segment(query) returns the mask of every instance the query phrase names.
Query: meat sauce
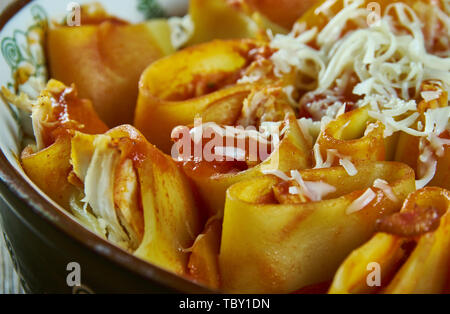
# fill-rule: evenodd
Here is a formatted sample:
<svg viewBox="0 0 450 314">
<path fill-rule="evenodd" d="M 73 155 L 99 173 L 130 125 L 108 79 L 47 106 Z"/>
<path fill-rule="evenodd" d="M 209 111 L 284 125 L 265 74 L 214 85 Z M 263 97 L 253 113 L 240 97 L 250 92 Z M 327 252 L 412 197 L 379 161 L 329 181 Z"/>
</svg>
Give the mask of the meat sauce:
<svg viewBox="0 0 450 314">
<path fill-rule="evenodd" d="M 185 153 L 183 145 L 178 146 L 178 151 L 179 155 L 178 162 L 190 176 L 196 176 L 213 177 L 217 175 L 232 174 L 236 174 L 256 166 L 267 159 L 272 153 L 274 149 L 271 140 L 264 143 L 259 142 L 255 139 L 247 137 L 243 140 L 232 137 L 225 137 L 215 132 L 209 137 L 204 136 L 201 143 L 195 144 L 191 138 L 188 139 L 190 147 L 190 151 Z M 244 155 L 234 154 L 236 155 L 224 154 L 215 150 L 219 149 L 224 150 L 229 149 L 233 152 L 239 151 Z M 185 140 L 180 138 L 173 138 L 174 142 Z M 195 154 L 197 145 L 197 151 L 201 151 L 201 157 Z"/>
<path fill-rule="evenodd" d="M 291 194 L 289 190 L 292 186 L 293 187 L 299 188 L 299 186 L 296 182 L 292 181 L 283 181 L 273 187 L 273 191 L 275 199 L 278 204 L 299 204 L 308 202 L 312 201 L 309 198 L 300 193 L 296 194 Z"/>
<path fill-rule="evenodd" d="M 337 85 L 330 89 L 320 93 L 314 92 L 316 91 L 305 93 L 301 98 L 299 104 L 300 104 L 298 113 L 299 117 L 310 118 L 317 120 L 321 120 L 321 118 L 328 115 L 328 109 L 337 103 L 346 104 L 345 111 L 346 112 L 352 111 L 355 107 L 356 102 L 360 99 L 360 96 L 353 94 L 354 87 L 358 84 L 358 80 L 354 74 L 349 74 L 347 73 L 341 77 L 341 84 Z M 337 111 L 337 107 L 335 111 Z"/>
<path fill-rule="evenodd" d="M 49 146 L 55 142 L 56 138 L 65 134 L 72 134 L 76 131 L 80 131 L 89 134 L 100 134 L 107 131 L 108 127 L 100 120 L 89 101 L 78 98 L 77 90 L 73 87 L 69 87 L 60 92 L 51 94 L 51 109 L 47 112 L 46 121 L 41 121 L 45 132 L 42 132 L 45 146 Z"/>
</svg>

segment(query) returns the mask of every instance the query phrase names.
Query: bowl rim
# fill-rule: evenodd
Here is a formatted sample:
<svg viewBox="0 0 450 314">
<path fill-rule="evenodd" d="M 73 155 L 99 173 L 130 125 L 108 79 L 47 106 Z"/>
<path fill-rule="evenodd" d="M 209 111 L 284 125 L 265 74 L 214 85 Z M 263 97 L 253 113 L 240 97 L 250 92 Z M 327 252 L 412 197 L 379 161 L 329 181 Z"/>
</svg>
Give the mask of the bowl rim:
<svg viewBox="0 0 450 314">
<path fill-rule="evenodd" d="M 176 291 L 187 293 L 214 293 L 215 291 L 145 261 L 122 249 L 96 234 L 83 226 L 50 202 L 38 191 L 29 183 L 25 180 L 15 167 L 8 161 L 3 151 L 0 149 L 0 180 L 9 190 L 14 195 L 27 206 L 35 214 L 70 237 L 97 254 L 98 254 L 145 279 L 157 282 Z M 15 0 L 8 5 L 0 15 L 0 31 L 23 8 L 33 0 Z"/>
</svg>

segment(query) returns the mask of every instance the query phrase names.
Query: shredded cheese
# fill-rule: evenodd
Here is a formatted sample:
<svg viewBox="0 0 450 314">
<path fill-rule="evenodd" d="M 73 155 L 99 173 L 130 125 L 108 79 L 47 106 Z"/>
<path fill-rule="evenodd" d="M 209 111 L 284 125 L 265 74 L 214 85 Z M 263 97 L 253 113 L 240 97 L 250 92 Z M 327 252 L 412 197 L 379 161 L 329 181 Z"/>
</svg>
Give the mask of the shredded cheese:
<svg viewBox="0 0 450 314">
<path fill-rule="evenodd" d="M 297 107 L 299 106 L 298 104 L 293 97 L 293 93 L 295 89 L 293 85 L 289 85 L 284 87 L 283 86 L 283 91 L 286 95 L 290 103 L 293 107 Z"/>
<path fill-rule="evenodd" d="M 297 195 L 301 194 L 301 193 L 300 189 L 296 186 L 290 186 L 289 189 L 289 194 L 293 195 Z"/>
<path fill-rule="evenodd" d="M 298 183 L 299 187 L 293 186 L 289 188 L 289 193 L 295 195 L 304 195 L 312 201 L 321 201 L 327 195 L 336 191 L 335 187 L 326 183 L 322 181 L 304 181 L 299 171 L 295 170 L 291 170 L 290 177 L 283 172 L 279 170 L 263 170 L 262 173 L 268 175 L 273 175 L 285 181 L 294 181 Z"/>
<path fill-rule="evenodd" d="M 375 123 L 370 123 L 366 128 L 364 135 L 365 136 L 369 135 L 372 132 L 377 128 L 379 127 L 379 125 Z"/>
<path fill-rule="evenodd" d="M 193 127 L 190 132 L 191 137 L 196 144 L 200 143 L 206 130 L 211 129 L 213 132 L 222 137 L 228 137 L 242 139 L 249 138 L 254 140 L 263 144 L 269 144 L 269 138 L 276 135 L 276 128 L 281 126 L 281 123 L 273 122 L 266 122 L 261 124 L 261 132 L 251 129 L 245 129 L 242 127 L 227 126 L 223 127 L 213 122 L 208 122 L 197 125 Z"/>
<path fill-rule="evenodd" d="M 346 108 L 347 104 L 346 103 L 342 104 L 342 105 L 337 112 L 336 117 L 338 117 L 344 114 L 345 114 L 346 110 Z"/>
<path fill-rule="evenodd" d="M 419 155 L 419 174 L 422 175 L 421 179 L 416 180 L 416 189 L 420 189 L 425 187 L 434 177 L 436 172 L 437 166 L 437 161 L 433 154 L 433 153 L 429 145 L 426 144 L 424 140 L 420 140 L 419 150 L 423 152 Z"/>
<path fill-rule="evenodd" d="M 320 146 L 317 142 L 313 147 L 313 154 L 315 161 L 315 168 L 325 168 L 320 148 Z"/>
<path fill-rule="evenodd" d="M 332 167 L 336 158 L 339 158 L 339 164 L 344 167 L 349 176 L 355 176 L 358 172 L 355 166 L 351 161 L 351 157 L 345 156 L 341 154 L 335 149 L 327 149 L 327 158 L 325 162 L 323 160 L 319 145 L 320 144 L 316 143 L 313 148 L 313 154 L 316 162 L 315 169 L 322 168 L 328 168 Z"/>
<path fill-rule="evenodd" d="M 337 14 L 333 17 L 321 31 L 314 28 L 299 32 L 295 29 L 289 35 L 278 35 L 272 38 L 271 47 L 277 50 L 271 59 L 274 64 L 276 75 L 280 76 L 295 71 L 299 78 L 297 88 L 310 91 L 311 95 L 323 95 L 310 103 L 308 109 L 315 119 L 323 120 L 327 117 L 334 117 L 345 112 L 345 108 L 338 98 L 330 100 L 330 92 L 349 71 L 355 75 L 358 81 L 352 93 L 362 98 L 357 102 L 358 107 L 369 106 L 369 116 L 383 123 L 385 127 L 384 136 L 388 137 L 397 132 L 403 132 L 410 135 L 427 139 L 435 156 L 443 156 L 444 146 L 449 144 L 449 140 L 440 138 L 439 135 L 448 127 L 449 107 L 429 110 L 425 112 L 425 126 L 420 120 L 416 101 L 412 99 L 420 95 L 427 102 L 439 99 L 444 91 L 449 92 L 450 80 L 450 66 L 449 49 L 437 55 L 429 52 L 434 42 L 425 41 L 422 22 L 415 11 L 405 3 L 393 3 L 388 5 L 378 24 L 367 27 L 367 11 L 362 0 L 357 0 L 349 3 Z M 437 6 L 429 4 L 434 21 L 442 26 L 444 34 L 450 34 L 450 17 Z M 314 146 L 314 155 L 317 168 L 331 166 L 330 159 L 324 162 L 318 146 Z M 438 82 L 442 90 L 434 91 L 419 91 L 425 80 Z M 316 10 L 321 14 L 327 13 L 331 2 L 326 2 Z M 344 32 L 349 22 L 360 26 L 355 30 Z M 349 161 L 341 160 L 341 164 L 352 173 Z M 448 46 L 448 38 L 443 38 L 441 46 Z M 426 158 L 431 167 L 436 158 Z M 367 128 L 366 134 L 370 133 L 376 125 Z M 432 166 L 427 173 L 431 175 Z"/>
<path fill-rule="evenodd" d="M 425 113 L 425 131 L 424 131 L 426 135 L 433 135 L 438 136 L 450 127 L 448 123 L 450 116 L 450 107 L 444 107 L 442 108 L 429 109 Z"/>
<path fill-rule="evenodd" d="M 443 156 L 444 148 L 450 141 L 439 137 L 448 127 L 450 107 L 430 109 L 425 112 L 425 125 L 421 122 L 416 101 L 411 98 L 420 96 L 428 102 L 441 98 L 443 90 L 449 92 L 450 80 L 450 58 L 436 56 L 428 52 L 422 29 L 422 23 L 415 11 L 403 3 L 393 3 L 388 5 L 379 23 L 370 27 L 364 26 L 367 12 L 363 7 L 364 1 L 356 0 L 344 7 L 320 32 L 315 28 L 306 30 L 299 35 L 297 31 L 286 35 L 278 35 L 272 38 L 271 47 L 277 50 L 271 59 L 275 68 L 275 74 L 280 76 L 294 71 L 309 84 L 300 83 L 297 88 L 309 90 L 324 97 L 310 104 L 312 112 L 318 111 L 316 118 L 334 117 L 345 113 L 345 105 L 337 99 L 330 101 L 328 94 L 351 69 L 359 81 L 353 89 L 354 94 L 363 97 L 357 102 L 358 107 L 369 107 L 369 116 L 383 123 L 385 127 L 384 136 L 388 137 L 397 132 L 403 132 L 416 137 L 427 138 L 434 156 Z M 351 176 L 355 174 L 355 168 L 350 160 L 338 156 L 331 151 L 327 151 L 327 159 L 324 163 L 319 147 L 316 143 L 313 148 L 317 168 L 331 167 L 335 157 L 340 157 L 339 162 Z M 419 91 L 425 79 L 438 82 L 442 90 L 434 91 Z M 447 30 L 450 23 L 450 18 L 437 7 L 433 6 L 438 19 Z M 422 157 L 429 165 L 426 178 L 432 175 L 433 164 L 436 158 L 432 156 Z M 350 21 L 362 27 L 343 35 L 344 30 Z M 377 125 L 371 123 L 364 134 L 369 134 Z M 311 137 L 305 136 L 310 143 Z"/>
<path fill-rule="evenodd" d="M 319 201 L 323 200 L 326 196 L 337 191 L 336 187 L 333 186 L 322 181 L 305 181 L 305 185 L 310 192 L 310 194 L 311 194 L 315 196 L 311 199 L 314 201 Z"/>
<path fill-rule="evenodd" d="M 217 146 L 215 147 L 214 148 L 214 154 L 220 156 L 226 157 L 228 161 L 228 159 L 240 161 L 245 161 L 246 155 L 246 154 L 245 150 L 235 147 L 225 146 L 227 147 L 221 147 Z"/>
<path fill-rule="evenodd" d="M 374 182 L 373 187 L 380 189 L 388 198 L 394 202 L 397 202 L 398 200 L 391 187 L 388 183 L 388 182 L 382 179 L 376 179 Z"/>
<path fill-rule="evenodd" d="M 284 181 L 291 181 L 291 178 L 285 174 L 285 173 L 281 171 L 276 169 L 271 169 L 273 170 L 262 170 L 261 172 L 266 175 L 273 175 L 283 180 Z"/>
<path fill-rule="evenodd" d="M 360 211 L 370 204 L 376 197 L 376 193 L 370 188 L 368 188 L 360 197 L 353 201 L 350 205 L 346 210 L 346 214 L 349 215 L 354 213 Z"/>
<path fill-rule="evenodd" d="M 168 19 L 168 23 L 171 30 L 171 42 L 174 48 L 178 49 L 185 45 L 191 38 L 195 30 L 195 26 L 190 16 L 191 15 L 187 15 L 183 17 L 172 17 Z"/>
<path fill-rule="evenodd" d="M 344 158 L 339 160 L 339 164 L 344 167 L 349 176 L 355 176 L 358 172 L 356 168 L 352 162 L 348 158 Z"/>
<path fill-rule="evenodd" d="M 441 95 L 441 91 L 424 91 L 420 93 L 422 97 L 426 102 L 429 102 L 439 98 Z"/>
<path fill-rule="evenodd" d="M 364 1 L 358 0 L 351 3 L 332 18 L 319 34 L 316 29 L 307 30 L 297 37 L 293 33 L 286 35 L 278 35 L 272 40 L 271 47 L 279 50 L 271 57 L 275 67 L 275 74 L 289 73 L 293 69 L 309 78 L 315 79 L 315 83 L 310 83 L 309 87 L 322 91 L 329 89 L 343 73 L 347 69 L 351 68 L 361 82 L 354 88 L 354 93 L 358 95 L 367 95 L 376 94 L 388 97 L 396 96 L 409 99 L 409 88 L 414 88 L 417 96 L 422 80 L 433 79 L 439 80 L 450 84 L 450 59 L 438 57 L 427 52 L 421 26 L 421 22 L 414 11 L 408 5 L 401 3 L 393 3 L 386 8 L 386 12 L 377 25 L 368 28 L 366 21 L 367 11 L 363 6 Z M 349 20 L 362 26 L 342 37 L 344 30 Z M 312 48 L 306 44 L 312 42 L 315 38 L 318 50 Z M 297 87 L 307 87 L 304 83 Z"/>
<path fill-rule="evenodd" d="M 304 137 L 311 147 L 312 147 L 320 133 L 321 123 L 318 121 L 313 121 L 312 119 L 308 118 L 301 118 L 297 120 L 297 121 L 300 128 Z"/>
</svg>

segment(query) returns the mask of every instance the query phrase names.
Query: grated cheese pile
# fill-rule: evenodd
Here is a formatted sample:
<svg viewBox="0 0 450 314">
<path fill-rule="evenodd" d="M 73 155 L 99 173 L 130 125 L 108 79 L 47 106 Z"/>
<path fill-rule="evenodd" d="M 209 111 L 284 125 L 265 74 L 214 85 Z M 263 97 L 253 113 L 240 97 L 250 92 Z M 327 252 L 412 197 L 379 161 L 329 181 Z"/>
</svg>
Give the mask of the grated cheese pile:
<svg viewBox="0 0 450 314">
<path fill-rule="evenodd" d="M 312 90 L 325 91 L 331 88 L 344 73 L 350 69 L 356 74 L 359 80 L 353 91 L 355 95 L 369 95 L 376 94 L 391 97 L 395 95 L 404 99 L 409 99 L 409 89 L 413 88 L 418 95 L 422 81 L 432 79 L 445 82 L 447 91 L 450 84 L 450 58 L 441 58 L 427 52 L 423 33 L 421 27 L 421 22 L 414 11 L 404 3 L 392 3 L 386 9 L 384 15 L 376 25 L 368 26 L 366 20 L 369 11 L 362 7 L 364 0 L 356 0 L 340 11 L 319 33 L 316 28 L 307 30 L 297 37 L 294 32 L 287 35 L 278 34 L 271 40 L 271 47 L 278 50 L 271 58 L 275 66 L 275 74 L 281 77 L 293 70 L 315 81 L 309 84 L 300 83 L 297 87 Z M 345 28 L 349 21 L 359 24 L 360 28 L 342 36 Z M 444 12 L 441 17 L 447 25 L 449 18 Z M 315 43 L 320 49 L 313 49 L 310 44 Z M 407 29 L 408 33 L 399 30 Z"/>
<path fill-rule="evenodd" d="M 421 138 L 421 154 L 419 159 L 422 164 L 416 184 L 417 189 L 426 186 L 433 178 L 436 170 L 437 158 L 443 156 L 445 145 L 450 145 L 450 141 L 439 136 L 449 128 L 450 107 L 428 109 L 424 114 L 425 120 L 423 125 L 416 100 L 421 98 L 426 102 L 436 101 L 450 91 L 450 50 L 431 53 L 433 46 L 429 32 L 419 17 L 423 12 L 416 13 L 412 8 L 403 3 L 392 3 L 387 6 L 380 19 L 370 26 L 367 21 L 369 12 L 364 6 L 366 1 L 356 0 L 347 4 L 339 13 L 332 17 L 327 14 L 331 2 L 327 1 L 316 9 L 316 14 L 322 13 L 331 17 L 328 23 L 321 31 L 316 28 L 304 29 L 303 25 L 297 25 L 290 34 L 271 36 L 271 47 L 276 50 L 271 59 L 274 65 L 274 74 L 281 77 L 294 71 L 298 78 L 296 88 L 308 92 L 309 96 L 320 95 L 326 97 L 313 104 L 312 109 L 323 112 L 313 113 L 313 117 L 322 120 L 336 117 L 342 113 L 343 102 L 331 91 L 343 89 L 340 85 L 351 72 L 357 80 L 352 92 L 359 100 L 355 106 L 370 108 L 369 116 L 382 122 L 385 126 L 384 136 L 388 137 L 397 132 L 401 132 Z M 438 41 L 443 47 L 448 46 L 450 35 L 450 16 L 437 6 L 427 6 L 427 12 L 433 14 L 434 24 L 438 23 L 443 29 L 443 34 Z M 320 153 L 320 147 L 316 144 L 313 149 L 317 168 L 330 167 L 337 153 L 329 150 L 325 163 Z M 439 84 L 440 91 L 420 91 L 425 80 Z M 339 162 L 351 176 L 355 170 L 350 160 L 344 157 Z M 359 27 L 355 30 L 345 30 L 350 21 Z"/>
</svg>

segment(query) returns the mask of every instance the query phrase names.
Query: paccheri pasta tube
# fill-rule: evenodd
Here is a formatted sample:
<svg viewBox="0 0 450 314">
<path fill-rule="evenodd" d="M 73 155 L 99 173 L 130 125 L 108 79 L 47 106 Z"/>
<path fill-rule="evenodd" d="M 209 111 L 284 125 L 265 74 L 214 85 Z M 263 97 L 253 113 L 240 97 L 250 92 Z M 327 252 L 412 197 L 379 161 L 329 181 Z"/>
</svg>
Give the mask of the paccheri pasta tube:
<svg viewBox="0 0 450 314">
<path fill-rule="evenodd" d="M 69 87 L 55 80 L 50 80 L 38 99 L 34 104 L 26 96 L 16 97 L 8 90 L 4 88 L 3 93 L 8 100 L 32 116 L 34 133 L 36 144 L 25 148 L 21 156 L 22 166 L 29 177 L 52 199 L 65 208 L 70 208 L 70 198 L 74 191 L 73 186 L 66 180 L 71 168 L 70 161 L 70 138 L 77 129 L 88 134 L 99 134 L 108 130 L 105 124 L 101 121 L 93 108 L 92 103 L 88 100 L 78 98 L 76 86 Z"/>
<path fill-rule="evenodd" d="M 110 17 L 99 8 L 100 12 L 87 14 L 92 10 L 86 8 L 81 18 L 83 25 L 76 27 L 61 25 L 54 25 L 48 30 L 47 46 L 50 76 L 67 84 L 76 83 L 81 97 L 91 99 L 100 117 L 111 127 L 124 123 L 131 123 L 133 119 L 133 113 L 136 103 L 138 91 L 137 85 L 142 71 L 152 62 L 175 51 L 170 40 L 171 35 L 168 23 L 164 20 L 156 20 L 138 24 L 132 24 Z"/>
<path fill-rule="evenodd" d="M 121 126 L 101 135 L 91 136 L 77 133 L 72 140 L 72 159 L 74 173 L 84 185 L 85 202 L 89 205 L 96 216 L 105 220 L 109 237 L 117 243 L 123 242 L 133 250 L 136 255 L 157 265 L 182 275 L 186 272 L 188 254 L 182 250 L 191 246 L 200 229 L 200 220 L 198 210 L 187 179 L 170 157 L 165 155 L 147 141 L 137 130 L 130 126 Z"/>
<path fill-rule="evenodd" d="M 169 154 L 172 146 L 170 135 L 173 129 L 180 125 L 192 125 L 195 118 L 200 118 L 205 122 L 213 122 L 224 125 L 255 125 L 255 121 L 279 121 L 284 119 L 287 113 L 295 114 L 290 98 L 286 93 L 285 86 L 295 78 L 289 75 L 279 78 L 274 75 L 273 66 L 267 59 L 273 51 L 263 42 L 252 40 L 216 40 L 209 43 L 191 47 L 154 63 L 142 74 L 138 103 L 135 115 L 135 124 L 150 141 Z"/>
<path fill-rule="evenodd" d="M 387 145 L 383 136 L 384 127 L 382 123 L 373 121 L 371 123 L 367 108 L 360 108 L 341 115 L 334 120 L 329 122 L 324 128 L 323 132 L 321 132 L 315 146 L 316 167 L 323 167 L 325 164 L 329 166 L 334 166 L 344 162 L 363 161 L 379 161 L 386 160 L 386 147 Z"/>
<path fill-rule="evenodd" d="M 259 47 L 257 42 L 246 40 L 238 40 L 234 41 L 216 41 L 187 49 L 159 61 L 150 66 L 143 74 L 141 79 L 139 97 L 135 117 L 135 124 L 150 141 L 166 152 L 170 152 L 171 146 L 170 135 L 174 127 L 181 125 L 189 125 L 193 123 L 195 117 L 202 117 L 204 122 L 214 122 L 226 125 L 233 125 L 239 116 L 242 108 L 242 103 L 251 91 L 251 84 L 235 84 L 240 77 L 242 72 L 251 62 L 250 51 Z"/>
<path fill-rule="evenodd" d="M 238 11 L 230 6 L 224 0 L 191 0 L 189 10 L 189 15 L 194 25 L 193 33 L 187 44 L 192 45 L 217 39 L 242 38 L 257 38 L 259 30 L 257 24 L 248 16 L 243 12 Z"/>
<path fill-rule="evenodd" d="M 25 148 L 21 160 L 25 171 L 40 188 L 93 231 L 142 258 L 181 275 L 187 274 L 188 253 L 183 250 L 191 246 L 201 229 L 201 220 L 195 200 L 187 178 L 170 157 L 164 154 L 146 140 L 134 127 L 125 125 L 109 130 L 97 116 L 90 101 L 79 99 L 75 86 L 69 87 L 52 79 L 36 102 L 27 103 L 24 99 L 15 97 L 6 91 L 3 92 L 13 102 L 31 110 L 34 130 L 37 141 L 36 145 Z"/>
<path fill-rule="evenodd" d="M 300 179 L 308 186 L 308 182 L 313 183 L 317 192 L 323 184 L 336 188 L 327 190 L 328 194 L 311 202 L 308 197 L 280 204 L 274 194 L 274 188 L 282 181 L 274 176 L 265 176 L 233 185 L 227 192 L 219 259 L 224 291 L 228 292 L 279 293 L 289 293 L 307 286 L 331 280 L 339 265 L 351 251 L 373 235 L 377 220 L 400 210 L 401 202 L 410 192 L 414 191 L 414 172 L 408 167 L 399 163 L 380 162 L 360 164 L 356 167 L 358 171 L 356 176 L 350 177 L 342 167 L 300 171 Z M 377 178 L 387 181 L 396 197 L 395 202 L 372 185 Z M 291 194 L 293 190 L 289 189 L 284 194 Z"/>
<path fill-rule="evenodd" d="M 449 222 L 450 204 L 450 196 L 449 191 L 439 188 L 424 188 L 413 193 L 405 200 L 401 212 L 384 218 L 378 224 L 379 232 L 365 244 L 350 254 L 337 271 L 330 289 L 330 293 L 438 293 L 449 292 L 450 285 L 449 276 L 450 254 Z"/>
</svg>

